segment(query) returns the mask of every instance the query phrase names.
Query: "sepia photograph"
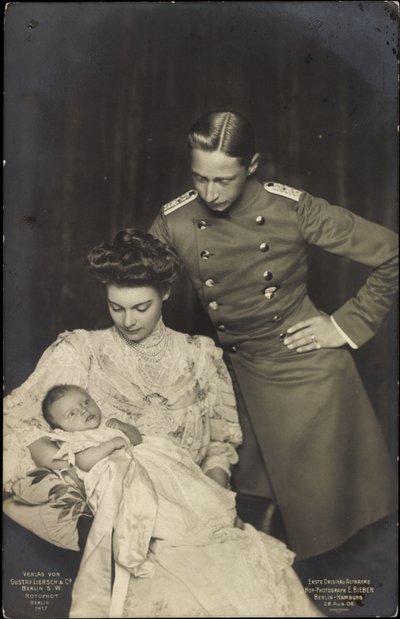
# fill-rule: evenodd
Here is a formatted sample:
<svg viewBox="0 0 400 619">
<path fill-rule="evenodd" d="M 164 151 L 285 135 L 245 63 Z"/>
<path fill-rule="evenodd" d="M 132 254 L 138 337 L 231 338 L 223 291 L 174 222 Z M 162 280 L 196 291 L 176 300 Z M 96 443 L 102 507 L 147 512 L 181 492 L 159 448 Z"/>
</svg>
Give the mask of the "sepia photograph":
<svg viewBox="0 0 400 619">
<path fill-rule="evenodd" d="M 10 619 L 54 618 L 313 617 L 395 617 L 398 609 L 398 207 L 399 203 L 398 78 L 399 4 L 391 1 L 265 1 L 232 2 L 10 2 L 4 8 L 3 219 L 4 228 L 3 377 L 3 616 Z"/>
</svg>

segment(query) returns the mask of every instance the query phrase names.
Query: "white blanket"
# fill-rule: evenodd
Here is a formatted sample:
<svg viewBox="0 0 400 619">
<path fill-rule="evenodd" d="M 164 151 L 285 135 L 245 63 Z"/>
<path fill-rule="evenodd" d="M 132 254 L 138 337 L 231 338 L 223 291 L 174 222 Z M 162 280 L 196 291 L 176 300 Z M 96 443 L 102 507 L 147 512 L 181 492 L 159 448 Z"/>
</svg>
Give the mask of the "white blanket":
<svg viewBox="0 0 400 619">
<path fill-rule="evenodd" d="M 320 616 L 310 604 L 290 566 L 294 556 L 283 544 L 247 525 L 244 530 L 235 528 L 235 495 L 204 475 L 185 450 L 162 438 L 147 438 L 143 443 L 127 452 L 119 451 L 97 464 L 85 479 L 88 498 L 96 515 L 87 540 L 81 566 L 74 586 L 70 617 L 81 618 L 117 616 L 143 617 L 202 616 Z M 111 611 L 111 547 L 117 567 L 117 584 L 119 588 L 121 571 L 125 576 L 126 587 L 118 590 L 119 599 L 114 599 Z"/>
</svg>

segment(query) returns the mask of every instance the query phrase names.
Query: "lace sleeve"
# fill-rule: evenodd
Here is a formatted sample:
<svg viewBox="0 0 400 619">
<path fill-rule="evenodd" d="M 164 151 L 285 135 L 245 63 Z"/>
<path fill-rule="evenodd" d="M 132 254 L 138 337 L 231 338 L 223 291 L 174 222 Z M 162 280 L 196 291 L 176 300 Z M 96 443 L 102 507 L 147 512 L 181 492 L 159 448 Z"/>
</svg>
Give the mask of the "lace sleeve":
<svg viewBox="0 0 400 619">
<path fill-rule="evenodd" d="M 204 350 L 206 357 L 205 370 L 203 375 L 204 387 L 207 394 L 210 432 L 210 442 L 204 459 L 201 465 L 204 473 L 215 467 L 221 468 L 230 475 L 231 467 L 239 460 L 235 449 L 242 443 L 242 436 L 231 379 L 222 357 L 222 350 L 216 347 L 210 338 L 203 338 Z"/>
<path fill-rule="evenodd" d="M 79 330 L 62 334 L 43 354 L 31 376 L 19 387 L 12 391 L 3 401 L 4 467 L 3 480 L 7 488 L 15 480 L 24 475 L 29 468 L 33 468 L 34 464 L 30 457 L 28 446 L 49 431 L 49 426 L 42 417 L 41 404 L 43 397 L 53 385 L 70 383 L 85 387 L 87 383 L 90 362 L 89 349 L 86 339 L 87 332 Z"/>
</svg>

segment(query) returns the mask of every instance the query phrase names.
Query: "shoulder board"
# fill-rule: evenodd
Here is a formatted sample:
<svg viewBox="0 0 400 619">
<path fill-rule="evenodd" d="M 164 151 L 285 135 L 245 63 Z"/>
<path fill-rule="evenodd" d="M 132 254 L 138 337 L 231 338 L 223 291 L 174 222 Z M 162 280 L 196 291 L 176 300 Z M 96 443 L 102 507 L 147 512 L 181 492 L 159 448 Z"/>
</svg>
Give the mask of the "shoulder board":
<svg viewBox="0 0 400 619">
<path fill-rule="evenodd" d="M 167 215 L 178 209 L 182 207 L 196 198 L 198 194 L 196 190 L 189 190 L 189 191 L 168 203 L 163 206 L 163 214 Z"/>
<path fill-rule="evenodd" d="M 299 201 L 300 196 L 302 192 L 296 189 L 277 183 L 271 182 L 267 182 L 269 183 L 264 183 L 264 188 L 269 192 L 275 194 L 292 199 L 292 200 Z"/>
</svg>

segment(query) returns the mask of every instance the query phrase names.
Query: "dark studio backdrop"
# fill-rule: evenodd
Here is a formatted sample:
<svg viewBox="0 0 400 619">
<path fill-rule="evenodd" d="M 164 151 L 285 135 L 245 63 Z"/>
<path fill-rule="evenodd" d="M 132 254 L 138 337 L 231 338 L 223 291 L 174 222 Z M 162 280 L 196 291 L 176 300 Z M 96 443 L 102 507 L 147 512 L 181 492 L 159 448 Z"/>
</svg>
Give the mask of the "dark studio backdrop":
<svg viewBox="0 0 400 619">
<path fill-rule="evenodd" d="M 256 127 L 262 162 L 259 177 L 301 188 L 392 229 L 397 229 L 398 182 L 397 101 L 397 10 L 393 2 L 216 2 L 138 3 L 134 2 L 32 3 L 9 4 L 5 15 L 5 193 L 5 383 L 7 392 L 22 382 L 31 372 L 44 349 L 64 330 L 99 327 L 105 314 L 103 296 L 86 271 L 83 260 L 88 249 L 125 226 L 147 229 L 161 205 L 191 188 L 185 134 L 195 118 L 206 110 L 229 106 L 246 114 Z M 394 310 L 377 336 L 354 356 L 393 449 L 397 372 L 397 314 Z M 310 287 L 318 306 L 329 312 L 338 307 L 359 288 L 368 272 L 362 267 L 312 249 Z M 209 323 L 183 282 L 166 308 L 166 323 L 180 330 L 210 334 Z"/>
</svg>

